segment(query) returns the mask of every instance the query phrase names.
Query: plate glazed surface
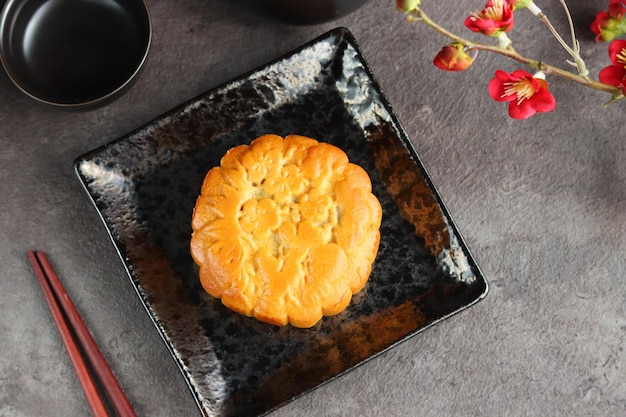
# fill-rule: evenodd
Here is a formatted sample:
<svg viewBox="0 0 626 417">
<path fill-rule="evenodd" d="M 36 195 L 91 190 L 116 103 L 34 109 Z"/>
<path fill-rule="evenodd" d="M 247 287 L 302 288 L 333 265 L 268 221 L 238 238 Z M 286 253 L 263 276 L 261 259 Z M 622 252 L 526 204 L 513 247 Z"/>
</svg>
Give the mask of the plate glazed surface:
<svg viewBox="0 0 626 417">
<path fill-rule="evenodd" d="M 342 28 L 333 30 L 284 57 L 187 102 L 120 139 L 77 158 L 74 168 L 100 215 L 140 297 L 186 379 L 203 413 L 208 416 L 252 416 L 264 414 L 350 369 L 441 320 L 472 305 L 486 295 L 488 285 L 466 247 L 394 113 L 376 83 L 350 32 Z M 189 249 L 191 214 L 204 177 L 230 147 L 246 143 L 265 133 L 306 135 L 339 146 L 371 175 L 373 190 L 383 206 L 380 248 L 368 283 L 342 314 L 324 319 L 311 329 L 276 327 L 233 313 L 203 291 Z"/>
</svg>

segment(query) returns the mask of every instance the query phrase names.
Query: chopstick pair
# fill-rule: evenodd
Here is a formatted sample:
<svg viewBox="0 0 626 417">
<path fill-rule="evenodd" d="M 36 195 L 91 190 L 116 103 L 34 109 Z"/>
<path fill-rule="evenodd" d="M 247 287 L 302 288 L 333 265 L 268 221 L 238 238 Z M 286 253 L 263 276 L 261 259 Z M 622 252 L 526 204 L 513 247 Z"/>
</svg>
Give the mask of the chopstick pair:
<svg viewBox="0 0 626 417">
<path fill-rule="evenodd" d="M 109 417 L 107 407 L 90 372 L 86 360 L 90 362 L 92 370 L 97 376 L 109 399 L 119 416 L 124 417 L 137 417 L 106 361 L 56 274 L 52 268 L 44 253 L 40 251 L 28 251 L 27 255 L 36 276 L 38 280 L 69 355 L 93 414 L 97 417 Z M 83 358 L 81 351 L 85 354 L 87 358 Z"/>
</svg>

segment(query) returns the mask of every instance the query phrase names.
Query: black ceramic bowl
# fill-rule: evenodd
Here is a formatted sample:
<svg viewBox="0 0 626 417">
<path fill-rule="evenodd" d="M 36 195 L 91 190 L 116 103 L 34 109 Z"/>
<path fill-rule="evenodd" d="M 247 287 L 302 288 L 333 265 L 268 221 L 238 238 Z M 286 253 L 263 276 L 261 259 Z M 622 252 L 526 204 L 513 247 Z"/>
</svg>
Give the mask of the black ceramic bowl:
<svg viewBox="0 0 626 417">
<path fill-rule="evenodd" d="M 144 0 L 7 0 L 0 16 L 0 56 L 6 72 L 17 87 L 30 96 L 42 102 L 59 106 L 72 107 L 96 104 L 116 96 L 135 79 L 146 59 L 151 41 L 152 30 L 148 8 Z"/>
<path fill-rule="evenodd" d="M 268 17 L 283 23 L 298 25 L 318 24 L 342 17 L 354 11 L 370 0 L 244 0 L 244 3 L 254 8 L 255 10 Z"/>
</svg>

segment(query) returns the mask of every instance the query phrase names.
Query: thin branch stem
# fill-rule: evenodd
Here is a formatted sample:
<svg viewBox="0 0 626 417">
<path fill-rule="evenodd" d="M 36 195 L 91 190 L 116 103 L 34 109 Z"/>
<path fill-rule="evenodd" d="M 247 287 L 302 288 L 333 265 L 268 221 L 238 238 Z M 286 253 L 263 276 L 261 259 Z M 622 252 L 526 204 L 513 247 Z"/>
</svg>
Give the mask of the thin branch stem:
<svg viewBox="0 0 626 417">
<path fill-rule="evenodd" d="M 561 3 L 567 17 L 568 23 L 570 29 L 570 33 L 572 42 L 572 46 L 575 52 L 579 54 L 579 44 L 576 37 L 574 26 L 571 14 L 565 0 L 560 0 L 560 4 Z"/>
<path fill-rule="evenodd" d="M 548 18 L 543 12 L 538 17 L 548 28 L 552 34 L 559 43 L 571 56 L 575 57 L 576 53 L 563 39 L 551 23 Z"/>
<path fill-rule="evenodd" d="M 569 46 L 563 39 L 543 12 L 539 13 L 537 16 L 548 28 L 554 37 L 559 43 L 574 59 L 573 65 L 577 67 L 579 75 L 583 77 L 588 77 L 588 71 L 585 63 L 580 54 L 579 44 L 576 38 L 574 27 L 571 14 L 565 0 L 560 0 L 566 14 L 572 40 L 572 47 Z"/>
</svg>

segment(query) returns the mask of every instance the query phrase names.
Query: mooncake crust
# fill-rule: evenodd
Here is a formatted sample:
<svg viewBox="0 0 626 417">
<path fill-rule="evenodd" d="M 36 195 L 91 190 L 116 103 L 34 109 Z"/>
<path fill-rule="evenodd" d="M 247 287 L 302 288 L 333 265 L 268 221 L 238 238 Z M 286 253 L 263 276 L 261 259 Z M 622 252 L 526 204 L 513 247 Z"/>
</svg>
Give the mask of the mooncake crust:
<svg viewBox="0 0 626 417">
<path fill-rule="evenodd" d="M 371 180 L 363 168 L 350 162 L 346 154 L 338 147 L 300 135 L 281 136 L 270 134 L 258 137 L 251 144 L 233 147 L 222 158 L 219 166 L 210 169 L 204 180 L 192 216 L 191 255 L 199 267 L 199 278 L 204 289 L 233 311 L 278 326 L 289 324 L 304 328 L 312 327 L 324 316 L 338 314 L 346 308 L 354 294 L 361 290 L 368 280 L 379 246 L 382 211 L 380 203 L 372 192 Z"/>
</svg>

